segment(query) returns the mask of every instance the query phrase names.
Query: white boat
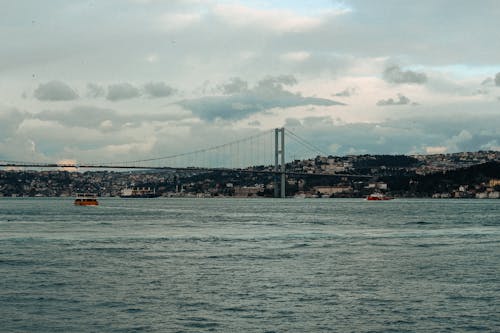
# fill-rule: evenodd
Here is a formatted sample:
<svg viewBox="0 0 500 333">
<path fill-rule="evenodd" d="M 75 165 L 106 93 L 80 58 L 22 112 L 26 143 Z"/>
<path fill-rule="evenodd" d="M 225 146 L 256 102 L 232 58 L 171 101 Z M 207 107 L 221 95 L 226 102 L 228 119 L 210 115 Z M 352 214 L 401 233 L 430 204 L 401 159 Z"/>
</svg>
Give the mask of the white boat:
<svg viewBox="0 0 500 333">
<path fill-rule="evenodd" d="M 154 198 L 159 196 L 154 188 L 146 187 L 132 187 L 130 188 L 126 188 L 121 190 L 120 197 L 123 198 Z"/>
</svg>

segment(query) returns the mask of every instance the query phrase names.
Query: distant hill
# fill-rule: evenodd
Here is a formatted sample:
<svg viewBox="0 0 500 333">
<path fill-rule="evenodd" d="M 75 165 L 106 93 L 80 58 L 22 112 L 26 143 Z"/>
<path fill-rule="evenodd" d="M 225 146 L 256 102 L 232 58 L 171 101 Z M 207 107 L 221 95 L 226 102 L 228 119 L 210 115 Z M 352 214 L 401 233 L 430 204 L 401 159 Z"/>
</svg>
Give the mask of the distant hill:
<svg viewBox="0 0 500 333">
<path fill-rule="evenodd" d="M 405 155 L 359 155 L 356 159 L 353 165 L 355 169 L 371 168 L 384 166 L 390 168 L 397 167 L 395 168 L 412 167 L 421 164 L 419 160 L 413 157 Z"/>
<path fill-rule="evenodd" d="M 449 192 L 457 188 L 462 185 L 479 185 L 488 181 L 493 178 L 500 178 L 500 162 L 493 161 L 475 165 L 470 167 L 425 175 L 409 175 L 394 177 L 384 177 L 384 181 L 388 183 L 392 191 L 402 193 L 407 192 L 411 192 L 416 196 L 429 196 L 434 193 L 445 192 Z"/>
</svg>

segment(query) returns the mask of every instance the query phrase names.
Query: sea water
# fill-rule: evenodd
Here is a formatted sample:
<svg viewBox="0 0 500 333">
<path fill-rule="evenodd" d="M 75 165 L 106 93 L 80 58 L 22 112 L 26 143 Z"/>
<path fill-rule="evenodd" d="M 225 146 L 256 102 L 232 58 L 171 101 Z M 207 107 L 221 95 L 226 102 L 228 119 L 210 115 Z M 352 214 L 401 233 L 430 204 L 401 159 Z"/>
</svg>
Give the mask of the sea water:
<svg viewBox="0 0 500 333">
<path fill-rule="evenodd" d="M 70 199 L 1 198 L 0 203 L 0 332 L 462 332 L 500 332 L 500 200 L 397 200 L 382 202 L 370 202 L 359 199 L 101 199 L 98 207 L 75 207 Z"/>
</svg>

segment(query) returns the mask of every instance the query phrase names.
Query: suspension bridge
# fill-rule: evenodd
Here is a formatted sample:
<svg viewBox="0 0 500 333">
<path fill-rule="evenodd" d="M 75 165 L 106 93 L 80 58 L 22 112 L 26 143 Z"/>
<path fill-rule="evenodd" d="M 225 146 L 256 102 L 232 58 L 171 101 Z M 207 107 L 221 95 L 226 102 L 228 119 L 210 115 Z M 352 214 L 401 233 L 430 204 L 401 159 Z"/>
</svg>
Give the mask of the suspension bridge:
<svg viewBox="0 0 500 333">
<path fill-rule="evenodd" d="M 0 168 L 54 168 L 70 170 L 87 169 L 120 169 L 169 170 L 175 172 L 183 171 L 202 172 L 220 171 L 244 173 L 265 174 L 270 174 L 274 176 L 274 197 L 285 197 L 286 176 L 335 176 L 363 178 L 372 176 L 325 173 L 308 173 L 301 171 L 287 169 L 287 161 L 295 160 L 299 156 L 310 154 L 327 156 L 329 155 L 313 144 L 291 131 L 284 128 L 276 128 L 255 135 L 227 143 L 187 152 L 149 158 L 124 161 L 114 161 L 104 162 L 94 161 L 69 163 L 12 161 L 0 161 Z M 293 147 L 292 152 L 287 147 Z"/>
</svg>

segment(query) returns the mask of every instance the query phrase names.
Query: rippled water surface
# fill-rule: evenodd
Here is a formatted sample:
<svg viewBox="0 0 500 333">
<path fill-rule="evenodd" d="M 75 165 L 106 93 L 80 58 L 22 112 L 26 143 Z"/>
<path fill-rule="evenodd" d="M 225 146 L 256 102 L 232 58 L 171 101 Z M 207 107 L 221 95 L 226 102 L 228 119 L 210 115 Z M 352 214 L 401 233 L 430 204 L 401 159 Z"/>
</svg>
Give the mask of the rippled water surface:
<svg viewBox="0 0 500 333">
<path fill-rule="evenodd" d="M 387 202 L 369 202 L 361 200 L 183 199 L 101 199 L 99 207 L 75 207 L 70 199 L 3 199 L 0 203 L 0 331 L 12 332 L 401 332 L 500 332 L 500 200 L 395 200 Z"/>
</svg>

